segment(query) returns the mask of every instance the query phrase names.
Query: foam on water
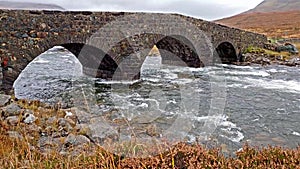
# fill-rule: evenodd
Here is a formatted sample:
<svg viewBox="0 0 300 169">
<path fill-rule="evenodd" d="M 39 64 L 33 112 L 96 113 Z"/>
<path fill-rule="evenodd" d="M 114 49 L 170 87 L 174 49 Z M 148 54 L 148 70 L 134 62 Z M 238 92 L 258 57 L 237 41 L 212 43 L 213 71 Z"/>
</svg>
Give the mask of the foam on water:
<svg viewBox="0 0 300 169">
<path fill-rule="evenodd" d="M 234 142 L 241 142 L 244 138 L 244 134 L 243 136 L 242 129 L 238 127 L 237 126 L 237 125 L 230 121 L 228 121 L 228 116 L 224 116 L 224 117 L 220 123 L 219 124 L 220 128 L 221 126 L 221 132 L 222 130 L 223 134 L 220 134 L 220 136 L 228 139 Z"/>
<path fill-rule="evenodd" d="M 293 130 L 292 135 L 299 136 L 300 138 L 300 133 L 295 131 L 294 132 Z"/>
<path fill-rule="evenodd" d="M 242 66 L 234 65 L 222 64 L 218 64 L 218 66 L 221 66 L 225 68 L 241 69 L 248 69 L 252 70 L 256 68 L 257 68 L 259 67 L 249 66 Z"/>
<path fill-rule="evenodd" d="M 292 80 L 273 80 L 257 79 L 246 77 L 245 79 L 244 77 L 244 82 L 246 82 L 250 84 L 255 87 L 259 87 L 269 89 L 275 89 L 292 92 L 297 93 L 299 93 L 300 91 L 300 82 Z"/>
<path fill-rule="evenodd" d="M 234 75 L 244 75 L 253 76 L 257 76 L 266 77 L 271 75 L 265 71 L 253 71 L 249 72 L 251 71 L 246 72 L 244 71 L 245 72 L 241 71 L 234 71 L 230 70 L 232 71 L 224 71 L 225 74 Z"/>
<path fill-rule="evenodd" d="M 241 145 L 240 143 L 245 140 L 244 133 L 248 140 L 248 137 L 254 137 L 257 131 L 249 131 L 248 125 L 255 128 L 259 133 L 267 129 L 263 126 L 268 126 L 273 133 L 280 135 L 286 131 L 285 127 L 290 129 L 287 135 L 292 139 L 300 137 L 300 134 L 295 125 L 291 125 L 284 121 L 284 125 L 279 123 L 275 126 L 266 119 L 275 116 L 281 119 L 290 118 L 297 119 L 299 110 L 299 98 L 294 98 L 298 94 L 283 93 L 279 93 L 282 98 L 278 105 L 275 98 L 273 103 L 272 98 L 268 99 L 274 93 L 280 91 L 300 93 L 300 86 L 298 69 L 288 67 L 272 66 L 268 67 L 252 66 L 219 65 L 200 68 L 177 67 L 175 66 L 161 65 L 161 58 L 152 58 L 146 58 L 141 71 L 141 80 L 129 81 L 110 81 L 84 76 L 71 78 L 73 82 L 85 88 L 100 89 L 100 93 L 95 96 L 105 100 L 99 106 L 100 112 L 108 112 L 112 109 L 118 109 L 121 117 L 128 118 L 131 122 L 135 122 L 135 120 L 150 121 L 158 117 L 163 127 L 169 125 L 175 118 L 183 116 L 183 119 L 187 119 L 194 123 L 194 127 L 188 135 L 188 140 L 193 142 L 205 134 L 209 135 L 210 133 L 201 132 L 201 125 L 207 121 L 211 122 L 217 127 L 213 134 L 220 136 L 218 141 L 232 142 L 232 144 Z M 37 90 L 51 94 L 56 92 L 57 89 L 43 89 L 41 84 L 61 85 L 61 91 L 57 92 L 65 91 L 65 87 L 64 83 L 67 83 L 71 73 L 66 71 L 66 65 L 73 66 L 67 61 L 79 62 L 76 58 L 61 47 L 56 47 L 45 53 L 41 60 L 37 59 L 36 65 L 32 65 L 34 72 L 29 72 L 23 71 L 26 75 L 25 80 L 29 83 L 20 83 L 18 91 L 26 91 L 31 92 Z M 206 110 L 209 110 L 211 92 L 210 87 L 218 83 L 221 78 L 226 79 L 228 96 L 226 102 L 225 112 L 229 112 L 231 121 L 228 116 L 221 115 L 217 116 L 207 116 Z M 190 91 L 199 95 L 203 99 L 199 101 L 199 111 L 197 108 L 186 111 L 181 108 L 186 91 Z M 270 103 L 259 102 L 258 104 L 252 100 L 253 95 L 270 100 Z M 187 95 L 189 105 L 197 105 L 193 103 L 195 97 L 189 97 Z M 106 89 L 106 85 L 96 85 L 94 83 L 111 85 L 109 89 Z M 35 81 L 33 76 L 44 76 Z M 241 90 L 239 89 L 251 87 L 251 90 Z M 273 111 L 264 112 L 266 107 Z M 263 91 L 263 96 L 260 89 L 271 89 Z M 264 114 L 265 119 L 258 115 Z M 42 100 L 44 97 L 38 98 L 32 98 Z M 68 70 L 74 71 L 69 66 Z M 55 71 L 50 74 L 50 69 Z M 297 99 L 294 103 L 290 101 Z M 61 80 L 62 77 L 67 80 Z M 194 106 L 186 106 L 189 108 Z M 204 113 L 202 117 L 200 113 Z"/>
<path fill-rule="evenodd" d="M 109 81 L 103 80 L 101 81 L 96 81 L 97 84 L 119 84 L 132 85 L 141 81 L 142 80 L 134 80 L 130 81 L 126 80 L 118 81 L 113 80 Z M 95 80 L 97 80 L 96 78 Z"/>
</svg>

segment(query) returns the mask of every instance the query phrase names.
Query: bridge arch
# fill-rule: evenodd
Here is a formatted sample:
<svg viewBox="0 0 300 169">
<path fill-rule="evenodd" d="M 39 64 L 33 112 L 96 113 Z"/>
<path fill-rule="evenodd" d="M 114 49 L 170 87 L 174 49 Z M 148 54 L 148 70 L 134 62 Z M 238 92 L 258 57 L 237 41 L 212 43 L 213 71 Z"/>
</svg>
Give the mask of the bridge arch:
<svg viewBox="0 0 300 169">
<path fill-rule="evenodd" d="M 226 63 L 229 64 L 235 62 L 237 62 L 237 54 L 236 49 L 233 43 L 228 41 L 222 41 L 224 42 L 220 42 L 216 47 L 214 56 L 219 58 L 222 63 Z"/>
<path fill-rule="evenodd" d="M 175 65 L 193 67 L 203 67 L 204 65 L 197 53 L 195 47 L 190 40 L 183 36 L 179 35 L 171 35 L 169 36 L 165 36 L 156 43 L 156 45 L 161 55 L 163 64 Z"/>
<path fill-rule="evenodd" d="M 82 65 L 83 69 L 83 73 L 90 76 L 100 78 L 108 79 L 112 79 L 113 76 L 115 72 L 118 68 L 118 64 L 116 62 L 110 55 L 106 53 L 101 49 L 97 48 L 93 46 L 82 43 L 67 43 L 65 44 L 59 45 L 65 48 L 75 55 L 76 57 Z"/>
</svg>

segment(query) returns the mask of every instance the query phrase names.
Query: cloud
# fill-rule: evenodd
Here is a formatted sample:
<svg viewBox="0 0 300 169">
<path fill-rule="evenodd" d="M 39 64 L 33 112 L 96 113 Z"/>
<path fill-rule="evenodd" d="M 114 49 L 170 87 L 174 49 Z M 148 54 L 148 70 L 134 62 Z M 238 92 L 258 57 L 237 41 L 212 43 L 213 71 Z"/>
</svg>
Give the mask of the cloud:
<svg viewBox="0 0 300 169">
<path fill-rule="evenodd" d="M 48 2 L 43 0 L 43 3 L 50 3 L 59 5 L 66 9 L 73 10 L 82 10 L 105 11 L 140 11 L 163 12 L 171 12 L 184 14 L 204 19 L 211 20 L 228 16 L 236 14 L 244 11 L 252 7 L 247 1 L 249 2 L 249 0 L 212 0 L 208 1 L 196 0 L 137 0 L 87 0 L 83 1 L 65 0 L 53 0 Z M 41 3 L 41 0 L 23 0 L 23 2 L 34 2 Z M 252 0 L 252 4 L 256 4 L 263 0 Z M 10 0 L 13 1 L 19 1 L 17 0 Z"/>
</svg>

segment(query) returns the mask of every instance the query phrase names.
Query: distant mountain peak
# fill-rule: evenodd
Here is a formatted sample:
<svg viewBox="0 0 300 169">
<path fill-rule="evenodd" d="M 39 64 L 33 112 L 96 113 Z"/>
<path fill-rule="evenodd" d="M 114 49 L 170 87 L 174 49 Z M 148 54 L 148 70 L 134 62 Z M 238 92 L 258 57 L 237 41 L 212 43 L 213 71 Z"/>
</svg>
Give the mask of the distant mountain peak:
<svg viewBox="0 0 300 169">
<path fill-rule="evenodd" d="M 259 33 L 263 33 L 269 37 L 282 38 L 300 38 L 300 0 L 265 0 L 253 9 L 248 11 L 231 17 L 225 18 L 215 21 L 216 22 L 225 25 Z"/>
<path fill-rule="evenodd" d="M 253 9 L 250 10 L 245 13 L 263 12 L 278 12 L 295 11 L 300 10 L 300 0 L 265 0 L 262 2 Z"/>
<path fill-rule="evenodd" d="M 4 1 L 0 1 L 0 9 L 12 9 L 35 10 L 66 10 L 60 6 L 53 4 L 34 3 L 28 2 L 18 2 Z"/>
</svg>

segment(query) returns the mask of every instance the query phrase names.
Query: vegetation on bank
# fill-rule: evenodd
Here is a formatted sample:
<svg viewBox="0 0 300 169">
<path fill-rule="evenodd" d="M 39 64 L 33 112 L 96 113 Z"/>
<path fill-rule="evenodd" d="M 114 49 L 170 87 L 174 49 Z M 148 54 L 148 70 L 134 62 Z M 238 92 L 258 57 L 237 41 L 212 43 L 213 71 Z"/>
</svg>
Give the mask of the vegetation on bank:
<svg viewBox="0 0 300 169">
<path fill-rule="evenodd" d="M 57 153 L 42 154 L 37 150 L 33 150 L 27 144 L 26 140 L 22 141 L 15 139 L 8 138 L 1 126 L 0 137 L 0 162 L 1 168 L 111 168 L 191 168 L 300 168 L 300 146 L 296 149 L 283 149 L 279 147 L 271 147 L 260 149 L 244 146 L 243 150 L 237 153 L 235 157 L 225 157 L 216 149 L 205 150 L 199 145 L 189 145 L 181 143 L 171 148 L 166 152 L 153 157 L 145 158 L 123 158 L 112 154 L 100 148 L 96 149 L 93 155 L 81 154 L 75 157 L 62 155 Z"/>
<path fill-rule="evenodd" d="M 266 54 L 272 56 L 280 56 L 280 55 L 284 57 L 287 57 L 291 55 L 289 52 L 279 52 L 281 53 L 274 51 L 262 48 L 250 46 L 251 47 L 246 48 L 244 52 L 245 53 L 251 53 L 262 54 Z"/>
</svg>

